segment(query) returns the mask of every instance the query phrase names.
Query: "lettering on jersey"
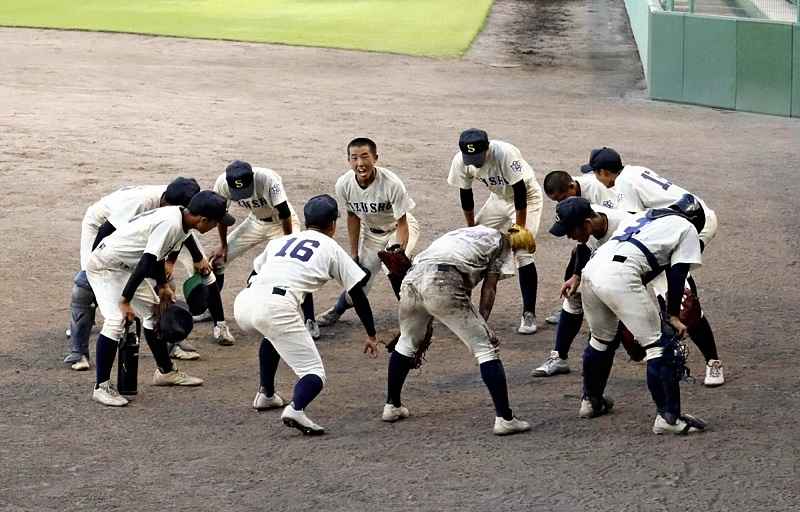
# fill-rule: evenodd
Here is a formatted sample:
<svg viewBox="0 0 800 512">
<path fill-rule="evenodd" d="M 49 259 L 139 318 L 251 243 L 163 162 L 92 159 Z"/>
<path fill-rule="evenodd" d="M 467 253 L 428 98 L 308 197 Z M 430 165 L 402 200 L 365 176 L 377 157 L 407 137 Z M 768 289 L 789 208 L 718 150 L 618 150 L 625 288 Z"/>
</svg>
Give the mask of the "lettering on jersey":
<svg viewBox="0 0 800 512">
<path fill-rule="evenodd" d="M 274 196 L 280 194 L 282 188 L 280 183 L 276 182 L 270 186 L 270 194 Z"/>
<path fill-rule="evenodd" d="M 522 165 L 519 160 L 515 160 L 511 162 L 510 166 L 514 174 L 519 174 L 523 171 Z"/>
<path fill-rule="evenodd" d="M 478 177 L 478 179 L 484 183 L 487 187 L 500 186 L 508 186 L 511 184 L 502 176 L 487 176 L 486 178 Z"/>
<path fill-rule="evenodd" d="M 371 203 L 363 202 L 348 202 L 348 204 L 353 211 L 359 213 L 379 213 L 390 212 L 393 210 L 392 203 L 388 202 Z"/>
<path fill-rule="evenodd" d="M 613 200 L 609 199 L 606 199 L 602 201 L 601 205 L 608 208 L 612 209 L 615 208 L 615 204 Z"/>
<path fill-rule="evenodd" d="M 245 200 L 238 200 L 237 202 L 241 207 L 249 209 L 265 208 L 270 206 L 266 198 L 257 198 L 252 200 L 249 199 Z"/>
</svg>

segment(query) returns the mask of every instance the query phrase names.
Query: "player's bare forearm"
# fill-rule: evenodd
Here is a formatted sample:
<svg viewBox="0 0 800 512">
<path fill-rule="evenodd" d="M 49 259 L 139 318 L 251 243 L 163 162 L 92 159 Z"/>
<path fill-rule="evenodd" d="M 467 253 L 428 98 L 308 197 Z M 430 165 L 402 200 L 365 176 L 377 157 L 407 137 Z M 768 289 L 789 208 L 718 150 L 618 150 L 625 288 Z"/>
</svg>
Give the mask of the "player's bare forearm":
<svg viewBox="0 0 800 512">
<path fill-rule="evenodd" d="M 224 223 L 219 223 L 217 227 L 218 227 L 218 231 L 220 239 L 220 246 L 225 249 L 227 249 L 227 233 L 228 227 L 223 224 Z"/>
<path fill-rule="evenodd" d="M 476 225 L 475 218 L 474 210 L 463 210 L 464 216 L 468 227 L 472 227 Z"/>
<path fill-rule="evenodd" d="M 350 248 L 351 256 L 355 259 L 357 259 L 361 224 L 360 218 L 351 212 L 348 212 L 347 222 L 348 236 L 350 244 Z"/>
<path fill-rule="evenodd" d="M 516 224 L 523 227 L 526 225 L 527 215 L 527 209 L 524 209 L 520 210 L 515 210 L 516 214 Z"/>
<path fill-rule="evenodd" d="M 288 218 L 281 219 L 281 225 L 284 235 L 288 235 L 292 233 L 293 231 L 292 221 L 291 217 L 286 217 Z"/>
<path fill-rule="evenodd" d="M 496 294 L 496 288 L 498 280 L 498 275 L 494 274 L 490 274 L 485 277 L 482 285 L 479 309 L 480 315 L 486 320 L 488 320 L 494 305 Z"/>
<path fill-rule="evenodd" d="M 404 252 L 408 244 L 409 236 L 409 228 L 406 214 L 399 219 L 398 219 L 397 228 L 397 236 L 398 242 Z"/>
</svg>

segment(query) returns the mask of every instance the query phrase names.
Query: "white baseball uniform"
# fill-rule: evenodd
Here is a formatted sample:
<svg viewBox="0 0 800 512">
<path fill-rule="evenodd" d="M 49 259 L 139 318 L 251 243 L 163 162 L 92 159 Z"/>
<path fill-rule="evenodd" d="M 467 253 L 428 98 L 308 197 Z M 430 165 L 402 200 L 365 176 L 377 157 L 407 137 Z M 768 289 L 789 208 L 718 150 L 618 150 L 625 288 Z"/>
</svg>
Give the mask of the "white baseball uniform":
<svg viewBox="0 0 800 512">
<path fill-rule="evenodd" d="M 157 261 L 162 261 L 171 253 L 180 250 L 184 241 L 191 234 L 183 229 L 182 207 L 168 206 L 139 214 L 103 240 L 92 253 L 87 264 L 87 277 L 94 293 L 104 321 L 101 333 L 112 340 L 119 341 L 123 332 L 124 319 L 119 307 L 123 291 L 131 274 L 144 253 L 155 255 Z M 152 329 L 154 321 L 153 305 L 158 304 L 159 300 L 149 280 L 145 279 L 138 287 L 130 304 L 146 329 Z"/>
<path fill-rule="evenodd" d="M 314 293 L 328 281 L 336 279 L 348 292 L 365 277 L 365 273 L 333 239 L 316 230 L 306 230 L 269 241 L 255 269 L 258 273 L 249 286 L 237 295 L 234 305 L 234 314 L 237 322 L 243 330 L 259 332 L 270 341 L 280 356 L 299 378 L 309 374 L 316 374 L 325 382 L 325 374 L 321 358 L 312 338 L 305 326 L 300 307 L 306 295 Z M 261 265 L 267 266 L 270 270 L 261 272 Z"/>
<path fill-rule="evenodd" d="M 486 185 L 492 193 L 476 215 L 476 223 L 503 231 L 505 231 L 515 223 L 516 215 L 514 200 L 513 185 L 521 181 L 525 182 L 527 190 L 527 203 L 526 228 L 535 235 L 538 231 L 543 203 L 541 188 L 535 177 L 533 169 L 523 158 L 519 149 L 511 144 L 491 139 L 485 162 L 480 168 L 470 165 L 465 165 L 460 150 L 453 158 L 448 178 L 448 184 L 463 189 L 471 189 L 474 180 L 478 179 Z M 534 262 L 534 255 L 526 251 L 517 251 L 515 255 L 518 268 Z"/>
<path fill-rule="evenodd" d="M 299 231 L 300 227 L 299 219 L 287 199 L 281 178 L 277 173 L 270 169 L 253 166 L 254 182 L 253 194 L 248 198 L 234 201 L 240 206 L 251 213 L 231 232 L 227 236 L 228 249 L 227 256 L 227 262 L 231 262 L 256 245 L 284 236 L 282 224 L 275 206 L 286 201 L 291 211 L 291 220 L 294 232 Z M 226 198 L 230 206 L 232 196 L 224 172 L 216 180 L 213 191 Z M 224 269 L 222 262 L 215 262 L 215 268 Z"/>
<path fill-rule="evenodd" d="M 107 220 L 117 229 L 139 214 L 159 207 L 161 198 L 166 190 L 167 185 L 157 185 L 155 186 L 127 186 L 101 198 L 86 210 L 81 227 L 81 237 L 80 256 L 81 270 L 86 270 L 86 265 L 92 252 L 92 246 L 97 235 L 99 229 Z"/>
<path fill-rule="evenodd" d="M 630 233 L 651 252 L 660 268 L 685 262 L 694 268 L 702 263 L 699 239 L 692 224 L 683 217 L 672 215 L 653 220 L 642 214 L 637 216 L 633 222 L 619 227 L 613 234 L 611 240 L 599 247 L 583 271 L 581 289 L 584 310 L 592 335 L 589 343 L 598 350 L 605 350 L 604 344 L 614 339 L 617 331 L 618 321 L 622 321 L 641 345 L 646 346 L 657 342 L 661 336 L 661 321 L 655 296 L 642 280 L 652 269 L 643 251 L 631 242 L 614 239 Z M 648 353 L 648 359 L 658 355 Z"/>
<path fill-rule="evenodd" d="M 596 213 L 600 213 L 605 215 L 608 221 L 607 231 L 603 237 L 597 238 L 590 236 L 586 244 L 592 254 L 612 237 L 614 232 L 622 225 L 628 225 L 636 219 L 636 215 L 623 211 L 602 206 L 595 204 L 591 204 L 592 208 Z M 583 314 L 581 294 L 578 292 L 563 300 L 562 308 L 569 313 L 574 314 Z"/>
<path fill-rule="evenodd" d="M 402 283 L 399 313 L 400 337 L 395 349 L 404 356 L 413 357 L 425 335 L 428 323 L 433 316 L 449 328 L 469 348 L 480 363 L 497 359 L 497 348 L 491 343 L 487 323 L 477 312 L 470 299 L 471 291 L 488 273 L 497 274 L 501 279 L 515 274 L 514 259 L 510 244 L 500 231 L 484 226 L 464 227 L 447 233 L 433 242 L 429 247 L 417 255 L 411 268 Z"/>
<path fill-rule="evenodd" d="M 616 196 L 617 207 L 626 211 L 639 212 L 654 208 L 666 208 L 678 201 L 681 197 L 689 192 L 645 167 L 626 165 L 616 178 L 613 190 Z M 718 225 L 717 215 L 699 197 L 695 196 L 705 212 L 706 222 L 704 227 L 700 234 L 700 238 L 706 246 L 715 236 Z"/>
<path fill-rule="evenodd" d="M 608 208 L 616 208 L 616 194 L 602 183 L 592 173 L 579 176 L 572 176 L 572 179 L 580 186 L 580 196 L 586 199 L 593 205 L 599 205 Z"/>
<path fill-rule="evenodd" d="M 361 222 L 358 256 L 360 264 L 370 271 L 371 275 L 364 288 L 367 295 L 381 266 L 378 252 L 388 247 L 399 243 L 397 235 L 397 221 L 405 215 L 408 226 L 409 234 L 405 252 L 410 256 L 415 248 L 419 235 L 419 224 L 410 212 L 415 207 L 415 203 L 408 193 L 401 179 L 390 170 L 377 166 L 375 178 L 369 186 L 362 188 L 358 183 L 354 171 L 348 171 L 337 180 L 335 188 L 339 203 L 344 204 L 347 212 L 357 215 Z"/>
</svg>

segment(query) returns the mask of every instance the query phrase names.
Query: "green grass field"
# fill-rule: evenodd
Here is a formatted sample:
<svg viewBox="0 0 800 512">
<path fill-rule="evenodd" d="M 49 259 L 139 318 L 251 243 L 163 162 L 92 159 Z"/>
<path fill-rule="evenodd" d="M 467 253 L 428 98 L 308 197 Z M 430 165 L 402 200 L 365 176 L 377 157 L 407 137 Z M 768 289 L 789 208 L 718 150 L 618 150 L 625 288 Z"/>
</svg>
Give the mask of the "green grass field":
<svg viewBox="0 0 800 512">
<path fill-rule="evenodd" d="M 465 51 L 481 27 L 492 3 L 490 0 L 168 0 L 0 0 L 0 25 L 114 31 L 190 37 L 330 47 L 433 56 L 458 56 Z"/>
</svg>

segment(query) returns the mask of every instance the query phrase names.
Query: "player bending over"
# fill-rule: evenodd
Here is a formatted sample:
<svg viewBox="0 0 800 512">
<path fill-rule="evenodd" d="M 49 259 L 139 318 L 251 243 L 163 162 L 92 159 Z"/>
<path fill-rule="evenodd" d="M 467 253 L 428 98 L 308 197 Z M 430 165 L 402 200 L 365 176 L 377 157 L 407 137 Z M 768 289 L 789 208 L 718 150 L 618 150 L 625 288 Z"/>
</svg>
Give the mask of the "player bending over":
<svg viewBox="0 0 800 512">
<path fill-rule="evenodd" d="M 414 365 L 414 358 L 426 333 L 431 318 L 435 318 L 449 328 L 472 352 L 479 364 L 481 376 L 492 398 L 496 414 L 493 431 L 497 435 L 506 435 L 530 430 L 529 423 L 515 418 L 509 404 L 505 371 L 498 355 L 498 340 L 486 322 L 493 307 L 498 279 L 514 275 L 514 253 L 520 251 L 531 254 L 536 250 L 532 233 L 515 225 L 508 236 L 493 228 L 482 226 L 475 226 L 451 231 L 433 242 L 428 248 L 416 256 L 414 264 L 402 282 L 399 311 L 400 337 L 389 359 L 387 400 L 382 415 L 383 421 L 392 422 L 408 417 L 410 412 L 401 402 L 401 392 L 408 373 Z M 470 299 L 471 291 L 482 280 L 479 315 Z"/>
<path fill-rule="evenodd" d="M 335 233 L 339 206 L 330 195 L 321 195 L 310 198 L 304 208 L 306 230 L 270 241 L 254 265 L 257 274 L 246 289 L 239 293 L 234 304 L 235 317 L 242 330 L 257 331 L 263 335 L 259 352 L 260 386 L 252 406 L 259 410 L 281 407 L 286 403 L 275 391 L 275 376 L 280 358 L 284 360 L 299 378 L 295 386 L 292 400 L 284 409 L 281 417 L 285 425 L 295 428 L 308 435 L 324 434 L 324 428 L 311 420 L 305 413 L 306 408 L 322 390 L 326 377 L 321 358 L 311 335 L 305 327 L 300 308 L 306 296 L 315 292 L 331 279 L 340 283 L 350 295 L 356 312 L 364 325 L 367 335 L 364 351 L 373 357 L 377 356 L 374 322 L 371 309 L 364 289 L 368 276 L 332 237 Z"/>
</svg>

